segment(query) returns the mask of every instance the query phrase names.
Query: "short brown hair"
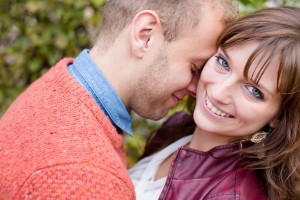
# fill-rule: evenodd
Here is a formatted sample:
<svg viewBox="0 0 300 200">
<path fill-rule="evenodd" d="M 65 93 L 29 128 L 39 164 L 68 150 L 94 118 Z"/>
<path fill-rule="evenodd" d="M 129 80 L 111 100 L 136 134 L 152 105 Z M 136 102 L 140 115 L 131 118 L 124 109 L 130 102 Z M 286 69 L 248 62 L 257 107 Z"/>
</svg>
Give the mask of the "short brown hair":
<svg viewBox="0 0 300 200">
<path fill-rule="evenodd" d="M 191 29 L 197 25 L 200 20 L 199 17 L 202 13 L 203 5 L 208 4 L 219 11 L 223 17 L 225 25 L 231 22 L 238 16 L 238 8 L 236 0 L 108 0 L 104 8 L 103 15 L 103 19 L 98 38 L 102 38 L 101 42 L 111 43 L 117 36 L 131 21 L 137 13 L 143 10 L 152 10 L 156 12 L 160 18 L 164 32 L 165 40 L 170 41 L 175 40 L 182 31 Z"/>
</svg>

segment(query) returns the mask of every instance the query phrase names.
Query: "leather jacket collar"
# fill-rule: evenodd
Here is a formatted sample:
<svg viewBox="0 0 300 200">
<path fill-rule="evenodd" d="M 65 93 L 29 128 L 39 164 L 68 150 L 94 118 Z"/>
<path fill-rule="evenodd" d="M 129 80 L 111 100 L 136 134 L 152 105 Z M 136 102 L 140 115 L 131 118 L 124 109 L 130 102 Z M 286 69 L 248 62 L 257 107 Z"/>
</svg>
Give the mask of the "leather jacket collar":
<svg viewBox="0 0 300 200">
<path fill-rule="evenodd" d="M 242 158 L 239 154 L 230 156 L 224 156 L 227 154 L 240 148 L 240 143 L 235 143 L 216 147 L 207 152 L 200 151 L 186 147 L 180 147 L 173 159 L 166 183 L 160 196 L 159 200 L 174 199 L 178 200 L 197 199 L 220 199 L 224 200 L 229 199 L 261 199 L 259 200 L 267 199 L 265 193 L 264 188 L 260 179 L 256 172 L 251 170 L 246 170 L 241 168 Z M 244 142 L 243 145 L 249 145 L 249 142 Z"/>
</svg>

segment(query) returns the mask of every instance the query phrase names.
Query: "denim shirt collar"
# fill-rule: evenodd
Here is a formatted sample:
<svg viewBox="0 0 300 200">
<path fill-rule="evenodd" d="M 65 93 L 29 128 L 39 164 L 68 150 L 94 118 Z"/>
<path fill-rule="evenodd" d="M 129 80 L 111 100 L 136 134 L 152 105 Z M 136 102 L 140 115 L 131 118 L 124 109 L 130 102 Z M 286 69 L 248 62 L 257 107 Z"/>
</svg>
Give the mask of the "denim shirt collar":
<svg viewBox="0 0 300 200">
<path fill-rule="evenodd" d="M 89 50 L 85 48 L 75 59 L 73 63 L 67 67 L 71 74 L 86 90 L 96 101 L 105 114 L 115 126 L 119 127 L 122 130 L 132 136 L 133 135 L 131 127 L 132 123 L 132 119 L 126 108 L 124 104 L 114 89 L 110 84 L 101 71 L 94 62 L 89 55 Z"/>
</svg>

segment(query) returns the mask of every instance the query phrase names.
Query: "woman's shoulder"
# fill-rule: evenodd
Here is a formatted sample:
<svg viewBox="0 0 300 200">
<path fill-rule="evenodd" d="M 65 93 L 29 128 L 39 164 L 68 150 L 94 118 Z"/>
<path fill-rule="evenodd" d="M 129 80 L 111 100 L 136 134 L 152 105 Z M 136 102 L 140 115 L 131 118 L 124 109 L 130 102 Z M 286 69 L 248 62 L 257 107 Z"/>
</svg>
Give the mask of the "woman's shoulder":
<svg viewBox="0 0 300 200">
<path fill-rule="evenodd" d="M 265 185 L 262 177 L 257 170 L 243 169 L 237 171 L 236 176 L 236 186 L 237 192 L 241 194 L 244 200 L 244 196 L 247 199 L 267 199 L 266 190 L 266 185 Z"/>
</svg>

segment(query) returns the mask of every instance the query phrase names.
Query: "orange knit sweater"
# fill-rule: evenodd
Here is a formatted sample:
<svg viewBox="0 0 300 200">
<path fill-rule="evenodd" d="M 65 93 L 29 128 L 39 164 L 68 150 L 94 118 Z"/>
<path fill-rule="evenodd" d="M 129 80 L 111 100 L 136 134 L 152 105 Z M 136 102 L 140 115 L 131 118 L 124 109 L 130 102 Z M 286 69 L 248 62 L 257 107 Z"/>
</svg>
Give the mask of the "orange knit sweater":
<svg viewBox="0 0 300 200">
<path fill-rule="evenodd" d="M 66 58 L 61 61 L 33 84 L 16 99 L 0 120 L 0 199 L 102 199 L 116 200 L 129 199 L 135 199 L 135 195 L 133 185 L 127 173 L 125 161 L 125 154 L 123 146 L 123 134 L 118 134 L 115 129 L 94 100 L 73 78 L 67 71 L 67 65 L 72 62 L 73 58 Z"/>
</svg>

